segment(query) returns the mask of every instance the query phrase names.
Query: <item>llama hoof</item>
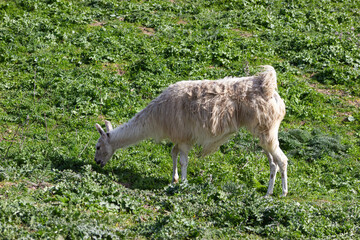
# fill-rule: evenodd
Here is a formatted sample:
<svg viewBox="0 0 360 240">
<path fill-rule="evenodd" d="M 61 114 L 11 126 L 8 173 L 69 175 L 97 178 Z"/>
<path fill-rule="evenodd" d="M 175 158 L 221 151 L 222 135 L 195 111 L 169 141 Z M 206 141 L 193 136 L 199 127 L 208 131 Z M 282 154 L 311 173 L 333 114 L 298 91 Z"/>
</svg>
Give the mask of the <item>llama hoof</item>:
<svg viewBox="0 0 360 240">
<path fill-rule="evenodd" d="M 173 176 L 172 183 L 173 184 L 175 184 L 179 182 L 179 178 L 178 174 L 176 174 Z"/>
<path fill-rule="evenodd" d="M 287 192 L 286 192 L 282 194 L 281 193 L 280 197 L 286 197 L 287 196 Z"/>
<path fill-rule="evenodd" d="M 187 179 L 183 179 L 185 180 L 181 180 L 181 184 L 179 185 L 186 186 L 188 185 L 188 183 Z"/>
</svg>

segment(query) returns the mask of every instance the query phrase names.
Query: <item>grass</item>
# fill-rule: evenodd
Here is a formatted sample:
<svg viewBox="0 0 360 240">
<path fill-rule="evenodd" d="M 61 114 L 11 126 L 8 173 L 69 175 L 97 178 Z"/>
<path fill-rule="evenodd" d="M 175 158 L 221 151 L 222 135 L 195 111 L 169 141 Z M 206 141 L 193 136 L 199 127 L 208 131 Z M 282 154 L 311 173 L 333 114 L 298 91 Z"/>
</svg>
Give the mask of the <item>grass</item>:
<svg viewBox="0 0 360 240">
<path fill-rule="evenodd" d="M 360 10 L 357 2 L 317 1 L 177 1 L 53 0 L 0 0 L 0 221 L 1 239 L 116 239 L 121 238 L 150 239 L 360 239 L 359 221 L 360 151 L 360 69 Z M 277 69 L 279 92 L 286 104 L 287 113 L 280 130 L 280 144 L 289 158 L 289 195 L 285 198 L 278 197 L 281 193 L 279 178 L 276 184 L 274 197 L 264 199 L 270 174 L 267 159 L 250 134 L 242 130 L 214 154 L 205 158 L 199 158 L 199 147 L 191 151 L 187 184 L 170 185 L 172 164 L 170 157 L 171 144 L 165 141 L 158 143 L 149 140 L 117 152 L 109 163 L 102 169 L 94 163 L 94 146 L 98 137 L 94 125 L 106 119 L 117 125 L 124 123 L 145 106 L 170 84 L 181 80 L 216 79 L 228 76 L 244 76 L 256 73 L 258 65 L 271 64 Z"/>
</svg>

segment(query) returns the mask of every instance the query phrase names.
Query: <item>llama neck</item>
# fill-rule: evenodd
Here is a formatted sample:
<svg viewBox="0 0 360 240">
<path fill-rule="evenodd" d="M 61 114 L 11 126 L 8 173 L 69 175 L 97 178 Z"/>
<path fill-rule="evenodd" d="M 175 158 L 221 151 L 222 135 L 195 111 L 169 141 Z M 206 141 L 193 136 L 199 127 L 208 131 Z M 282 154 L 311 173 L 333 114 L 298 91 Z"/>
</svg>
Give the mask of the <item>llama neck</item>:
<svg viewBox="0 0 360 240">
<path fill-rule="evenodd" d="M 142 121 L 138 121 L 138 119 L 133 118 L 128 122 L 120 126 L 119 126 L 110 132 L 110 143 L 115 150 L 121 148 L 125 148 L 147 138 L 146 130 L 145 125 Z"/>
</svg>

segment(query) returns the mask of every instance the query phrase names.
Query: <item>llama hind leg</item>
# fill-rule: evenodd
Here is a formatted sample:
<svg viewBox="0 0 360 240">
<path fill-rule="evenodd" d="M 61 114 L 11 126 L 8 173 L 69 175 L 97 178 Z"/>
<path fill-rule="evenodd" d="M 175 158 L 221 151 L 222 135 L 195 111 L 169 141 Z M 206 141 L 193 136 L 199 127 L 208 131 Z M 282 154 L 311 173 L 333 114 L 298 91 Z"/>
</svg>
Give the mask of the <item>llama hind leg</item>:
<svg viewBox="0 0 360 240">
<path fill-rule="evenodd" d="M 288 159 L 286 156 L 282 151 L 279 146 L 278 138 L 277 137 L 277 131 L 275 136 L 275 134 L 265 135 L 260 136 L 260 144 L 264 149 L 267 153 L 268 159 L 269 157 L 270 169 L 270 177 L 269 186 L 268 190 L 267 195 L 270 195 L 273 191 L 275 180 L 275 175 L 277 171 L 277 169 L 280 169 L 281 176 L 282 182 L 282 195 L 280 196 L 286 196 L 288 192 L 287 183 L 287 165 Z"/>
<path fill-rule="evenodd" d="M 269 196 L 273 194 L 273 192 L 276 176 L 278 170 L 278 166 L 276 162 L 275 164 L 273 157 L 268 151 L 266 154 L 268 158 L 269 162 L 270 170 L 270 176 L 268 189 L 266 195 L 267 196 Z"/>
<path fill-rule="evenodd" d="M 271 154 L 277 163 L 280 169 L 282 182 L 282 195 L 280 195 L 284 197 L 286 196 L 288 192 L 287 181 L 287 169 L 288 159 L 281 149 L 279 148 L 281 147 L 277 147 Z"/>
<path fill-rule="evenodd" d="M 282 195 L 280 196 L 286 196 L 288 192 L 287 181 L 287 164 L 288 160 L 286 156 L 277 144 L 276 148 L 269 149 L 268 157 L 271 157 L 269 158 L 270 166 L 270 171 L 271 171 L 270 175 L 270 179 L 268 191 L 267 195 L 271 194 L 273 189 L 273 187 L 275 180 L 275 175 L 276 174 L 272 175 L 274 170 L 279 168 L 280 170 L 282 182 Z M 271 159 L 273 159 L 273 161 L 271 164 Z"/>
<path fill-rule="evenodd" d="M 177 183 L 179 179 L 179 177 L 177 167 L 177 161 L 179 153 L 179 149 L 177 144 L 175 144 L 171 151 L 171 154 L 173 162 L 173 170 L 172 183 Z"/>
</svg>

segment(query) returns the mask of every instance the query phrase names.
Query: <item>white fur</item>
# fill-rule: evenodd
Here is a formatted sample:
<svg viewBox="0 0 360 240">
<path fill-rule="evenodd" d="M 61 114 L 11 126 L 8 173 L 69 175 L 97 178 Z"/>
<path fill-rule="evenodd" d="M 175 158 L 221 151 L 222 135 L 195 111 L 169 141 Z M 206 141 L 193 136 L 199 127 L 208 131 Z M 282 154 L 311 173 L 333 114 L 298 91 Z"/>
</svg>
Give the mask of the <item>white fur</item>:
<svg viewBox="0 0 360 240">
<path fill-rule="evenodd" d="M 263 66 L 265 70 L 255 76 L 239 78 L 231 77 L 213 81 L 209 80 L 197 81 L 181 81 L 170 86 L 146 107 L 125 124 L 113 129 L 110 122 L 106 121 L 107 134 L 97 123 L 96 127 L 101 136 L 96 146 L 95 161 L 104 166 L 116 150 L 136 143 L 144 139 L 151 138 L 157 140 L 168 139 L 175 144 L 171 152 L 173 163 L 173 182 L 177 182 L 179 178 L 177 170 L 177 159 L 180 154 L 182 181 L 186 180 L 188 160 L 188 154 L 194 143 L 203 146 L 203 156 L 215 151 L 225 142 L 241 127 L 247 128 L 254 136 L 258 137 L 263 148 L 269 160 L 270 168 L 270 180 L 267 195 L 272 195 L 274 186 L 276 173 L 280 169 L 282 180 L 282 197 L 287 195 L 287 158 L 280 148 L 278 138 L 278 130 L 285 113 L 285 104 L 276 91 L 276 72 L 272 66 Z"/>
</svg>

